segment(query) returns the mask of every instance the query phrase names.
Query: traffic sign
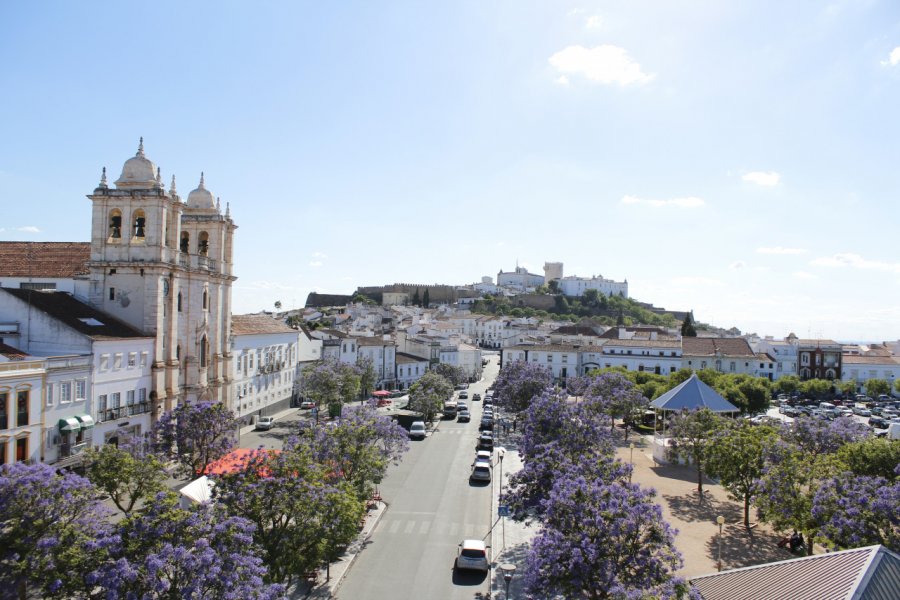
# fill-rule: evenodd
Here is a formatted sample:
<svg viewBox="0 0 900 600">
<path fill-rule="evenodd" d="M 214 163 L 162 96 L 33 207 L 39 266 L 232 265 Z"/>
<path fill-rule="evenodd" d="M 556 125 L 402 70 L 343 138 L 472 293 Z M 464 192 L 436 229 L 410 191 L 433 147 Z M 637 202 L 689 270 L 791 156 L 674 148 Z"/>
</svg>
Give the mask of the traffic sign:
<svg viewBox="0 0 900 600">
<path fill-rule="evenodd" d="M 499 505 L 498 508 L 498 516 L 502 517 L 506 517 L 510 516 L 510 507 L 507 505 Z"/>
</svg>

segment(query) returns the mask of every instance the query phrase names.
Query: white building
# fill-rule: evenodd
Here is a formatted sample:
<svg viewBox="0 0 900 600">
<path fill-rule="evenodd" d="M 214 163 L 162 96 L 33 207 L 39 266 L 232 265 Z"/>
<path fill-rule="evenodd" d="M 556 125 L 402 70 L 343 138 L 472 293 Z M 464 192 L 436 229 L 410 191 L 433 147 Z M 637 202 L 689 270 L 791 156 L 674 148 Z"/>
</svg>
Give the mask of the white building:
<svg viewBox="0 0 900 600">
<path fill-rule="evenodd" d="M 448 364 L 461 369 L 471 381 L 476 381 L 480 379 L 482 374 L 481 351 L 477 348 L 468 344 L 460 343 L 455 346 L 445 346 L 440 349 L 439 358 L 440 364 Z"/>
<path fill-rule="evenodd" d="M 244 423 L 251 423 L 256 416 L 271 415 L 290 407 L 295 385 L 298 378 L 299 332 L 267 314 L 232 315 L 232 349 L 235 365 L 233 376 L 234 394 L 234 413 Z"/>
<path fill-rule="evenodd" d="M 900 363 L 894 356 L 864 355 L 852 355 L 844 354 L 841 375 L 842 381 L 855 381 L 857 385 L 857 393 L 865 393 L 865 383 L 871 379 L 885 379 L 891 387 L 891 393 L 896 395 L 895 383 L 900 377 Z"/>
<path fill-rule="evenodd" d="M 66 427 L 59 419 L 74 418 L 81 423 L 80 429 L 69 428 L 80 436 L 60 436 L 57 444 L 42 456 L 64 458 L 78 449 L 71 448 L 89 440 L 95 447 L 109 442 L 120 428 L 134 434 L 147 433 L 151 424 L 149 393 L 152 384 L 151 364 L 154 348 L 154 338 L 62 292 L 37 292 L 29 290 L 0 288 L 0 321 L 17 324 L 17 332 L 4 334 L 4 339 L 14 339 L 16 347 L 32 355 L 45 357 L 49 363 L 45 405 L 60 424 L 59 433 L 66 433 Z"/>
<path fill-rule="evenodd" d="M 649 372 L 662 375 L 668 375 L 677 371 L 682 367 L 682 345 L 681 340 L 673 339 L 607 339 L 602 346 L 602 368 L 623 367 L 629 370 Z"/>
<path fill-rule="evenodd" d="M 594 289 L 606 296 L 610 296 L 614 295 L 628 297 L 628 284 L 627 280 L 620 282 L 604 278 L 599 275 L 588 278 L 584 277 L 572 276 L 563 277 L 558 279 L 558 284 L 560 292 L 566 296 L 581 297 L 588 289 Z"/>
<path fill-rule="evenodd" d="M 406 390 L 428 371 L 429 361 L 425 358 L 402 352 L 396 352 L 396 378 L 397 388 L 401 390 Z"/>
<path fill-rule="evenodd" d="M 156 344 L 150 362 L 153 378 L 150 401 L 154 415 L 174 408 L 179 402 L 205 400 L 222 402 L 232 409 L 232 375 L 234 371 L 229 345 L 232 282 L 236 279 L 233 273 L 233 237 L 236 227 L 227 208 L 223 212 L 218 200 L 205 186 L 203 173 L 198 187 L 189 194 L 185 204 L 176 193 L 174 176 L 169 191 L 164 188 L 160 171 L 145 155 L 142 141 L 136 155 L 125 162 L 114 188 L 108 187 L 105 168 L 99 186 L 87 197 L 93 202 L 89 294 L 91 304 L 153 337 Z"/>
<path fill-rule="evenodd" d="M 25 461 L 36 462 L 41 460 L 43 446 L 42 441 L 42 384 L 46 371 L 44 359 L 30 356 L 7 344 L 0 343 L 0 464 Z"/>
<path fill-rule="evenodd" d="M 758 361 L 756 354 L 744 338 L 715 338 L 683 337 L 682 344 L 683 367 L 696 371 L 704 369 L 711 369 L 725 373 L 755 375 L 757 370 L 756 365 Z"/>
<path fill-rule="evenodd" d="M 60 467 L 78 465 L 81 461 L 81 454 L 85 449 L 94 445 L 94 428 L 98 415 L 92 410 L 93 368 L 94 362 L 92 354 L 46 357 L 46 384 L 44 390 L 43 416 L 44 432 L 43 462 Z"/>
<path fill-rule="evenodd" d="M 798 343 L 795 335 L 791 334 L 783 340 L 777 340 L 770 336 L 760 338 L 755 335 L 748 336 L 747 340 L 754 352 L 767 354 L 775 361 L 773 378 L 776 380 L 786 375 L 798 376 Z"/>
<path fill-rule="evenodd" d="M 535 274 L 529 273 L 526 268 L 517 266 L 513 272 L 498 272 L 497 281 L 497 285 L 502 288 L 507 288 L 519 291 L 527 291 L 538 287 L 544 283 L 544 276 Z"/>
</svg>

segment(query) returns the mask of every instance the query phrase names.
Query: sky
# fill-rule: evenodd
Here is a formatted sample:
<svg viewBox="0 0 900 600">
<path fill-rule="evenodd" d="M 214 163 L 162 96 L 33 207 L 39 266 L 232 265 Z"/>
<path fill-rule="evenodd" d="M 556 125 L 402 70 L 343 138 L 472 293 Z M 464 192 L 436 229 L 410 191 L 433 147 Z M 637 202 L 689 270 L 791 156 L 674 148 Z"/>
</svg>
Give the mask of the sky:
<svg viewBox="0 0 900 600">
<path fill-rule="evenodd" d="M 0 240 L 90 241 L 90 195 L 105 165 L 114 181 L 143 136 L 146 155 L 160 167 L 166 183 L 175 174 L 182 199 L 198 184 L 200 172 L 236 222 L 234 313 L 303 306 L 308 292 L 350 293 L 359 286 L 400 282 L 466 284 L 522 265 L 539 274 L 545 261 L 563 262 L 565 274 L 628 280 L 631 297 L 673 310 L 693 310 L 696 320 L 759 334 L 874 341 L 900 339 L 900 260 L 897 231 L 900 216 L 900 4 L 893 0 L 816 1 L 706 0 L 574 2 L 464 0 L 456 2 L 0 2 Z"/>
</svg>

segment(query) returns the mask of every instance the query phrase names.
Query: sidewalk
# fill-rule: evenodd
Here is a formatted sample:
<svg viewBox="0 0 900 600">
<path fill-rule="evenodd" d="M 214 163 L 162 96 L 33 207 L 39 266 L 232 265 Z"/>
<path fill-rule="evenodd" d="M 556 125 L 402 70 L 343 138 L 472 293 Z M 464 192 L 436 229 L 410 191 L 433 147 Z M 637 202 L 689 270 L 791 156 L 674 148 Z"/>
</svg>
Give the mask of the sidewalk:
<svg viewBox="0 0 900 600">
<path fill-rule="evenodd" d="M 298 407 L 292 407 L 287 409 L 286 409 L 272 415 L 265 415 L 268 416 L 272 416 L 276 421 L 285 417 L 301 412 L 301 409 Z M 240 428 L 240 435 L 242 436 L 255 430 L 255 425 L 251 424 Z"/>
</svg>

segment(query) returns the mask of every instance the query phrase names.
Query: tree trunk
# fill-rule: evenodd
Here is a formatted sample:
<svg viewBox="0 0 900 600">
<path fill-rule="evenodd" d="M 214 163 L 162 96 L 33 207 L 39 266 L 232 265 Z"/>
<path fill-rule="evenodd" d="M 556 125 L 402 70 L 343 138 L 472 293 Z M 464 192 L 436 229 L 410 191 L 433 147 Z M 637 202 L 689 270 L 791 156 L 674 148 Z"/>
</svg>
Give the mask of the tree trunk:
<svg viewBox="0 0 900 600">
<path fill-rule="evenodd" d="M 745 528 L 749 529 L 750 525 L 749 519 L 750 501 L 751 495 L 745 495 L 744 500 L 744 522 Z"/>
<path fill-rule="evenodd" d="M 808 532 L 807 543 L 807 556 L 812 556 L 814 548 L 814 537 L 815 537 L 813 532 Z"/>
<path fill-rule="evenodd" d="M 702 482 L 702 466 L 701 462 L 698 458 L 697 461 L 698 485 L 698 494 L 702 497 L 703 493 Z"/>
</svg>

